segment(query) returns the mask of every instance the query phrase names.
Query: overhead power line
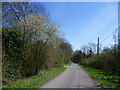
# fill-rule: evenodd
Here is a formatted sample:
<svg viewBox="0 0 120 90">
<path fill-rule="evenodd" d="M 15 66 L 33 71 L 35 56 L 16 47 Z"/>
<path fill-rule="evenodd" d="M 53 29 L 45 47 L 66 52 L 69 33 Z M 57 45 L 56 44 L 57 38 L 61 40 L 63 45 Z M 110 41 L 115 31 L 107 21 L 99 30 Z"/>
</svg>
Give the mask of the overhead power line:
<svg viewBox="0 0 120 90">
<path fill-rule="evenodd" d="M 104 39 L 101 41 L 101 43 L 105 41 L 107 39 L 117 31 L 118 31 L 118 28 L 110 34 Z"/>
<path fill-rule="evenodd" d="M 118 19 L 118 15 L 116 15 L 109 24 L 109 26 L 108 24 L 109 29 L 113 29 L 111 28 L 117 23 Z M 105 36 L 103 35 L 101 38 L 103 38 Z M 107 27 L 106 29 L 108 29 Z M 120 17 L 120 16 L 119 15 L 119 17 Z"/>
</svg>

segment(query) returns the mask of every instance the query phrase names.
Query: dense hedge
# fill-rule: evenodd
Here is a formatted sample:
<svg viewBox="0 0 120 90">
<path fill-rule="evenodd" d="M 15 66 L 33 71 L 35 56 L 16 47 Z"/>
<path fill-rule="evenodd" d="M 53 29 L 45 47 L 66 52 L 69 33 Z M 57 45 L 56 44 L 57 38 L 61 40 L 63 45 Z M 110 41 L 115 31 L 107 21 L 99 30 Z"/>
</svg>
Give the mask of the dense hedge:
<svg viewBox="0 0 120 90">
<path fill-rule="evenodd" d="M 23 41 L 21 37 L 22 33 L 19 30 L 10 28 L 3 28 L 2 33 L 3 50 L 3 57 L 2 61 L 3 67 L 3 84 L 5 84 L 23 77 L 27 77 L 32 76 L 41 72 L 42 69 L 44 69 L 50 70 L 54 67 L 62 66 L 63 64 L 63 56 L 61 55 L 64 55 L 64 59 L 66 63 L 70 63 L 68 62 L 71 56 L 71 55 L 69 54 L 73 52 L 72 51 L 71 46 L 69 46 L 69 43 L 67 47 L 69 48 L 70 48 L 71 52 L 70 52 L 70 50 L 68 54 L 65 54 L 62 52 L 63 48 L 61 50 L 61 44 L 67 43 L 65 42 L 64 42 L 60 44 L 54 43 L 52 42 L 45 45 L 44 41 L 40 40 L 37 41 L 33 43 L 25 42 Z M 68 50 L 64 47 L 66 53 Z"/>
<path fill-rule="evenodd" d="M 116 74 L 120 74 L 120 53 L 118 49 L 115 51 L 111 49 L 111 50 L 101 53 L 98 55 L 94 55 L 91 57 L 84 60 L 82 64 L 84 64 L 84 65 L 98 69 L 104 70 L 108 72 L 111 72 Z"/>
<path fill-rule="evenodd" d="M 111 48 L 107 50 L 107 49 L 102 51 L 99 55 L 93 53 L 90 55 L 91 54 L 87 54 L 85 53 L 80 50 L 75 51 L 73 54 L 72 61 L 76 63 L 82 64 L 93 68 L 104 70 L 108 72 L 111 72 L 115 74 L 120 74 L 120 51 L 119 47 L 115 47 L 117 48 Z"/>
<path fill-rule="evenodd" d="M 19 78 L 21 77 L 22 61 L 22 51 L 23 47 L 22 42 L 20 39 L 21 35 L 21 32 L 17 30 L 8 28 L 3 28 L 2 35 L 2 43 L 3 45 L 2 47 L 3 51 L 2 49 L 3 53 L 2 51 L 3 55 L 2 53 L 3 60 L 2 58 L 3 66 L 2 68 L 3 72 L 3 81 L 4 79 L 7 83 L 8 80 L 15 78 L 13 79 Z"/>
</svg>

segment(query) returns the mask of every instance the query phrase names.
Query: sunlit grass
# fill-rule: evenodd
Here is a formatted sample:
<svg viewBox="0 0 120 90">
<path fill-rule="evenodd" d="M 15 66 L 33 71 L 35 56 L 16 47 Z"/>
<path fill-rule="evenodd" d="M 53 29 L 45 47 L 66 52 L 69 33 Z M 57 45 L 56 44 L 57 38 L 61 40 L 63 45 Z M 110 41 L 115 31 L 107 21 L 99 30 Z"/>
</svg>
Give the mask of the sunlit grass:
<svg viewBox="0 0 120 90">
<path fill-rule="evenodd" d="M 66 64 L 63 66 L 70 66 L 72 64 Z"/>
<path fill-rule="evenodd" d="M 91 77 L 95 80 L 104 88 L 118 88 L 120 86 L 119 79 L 120 81 L 120 76 L 112 74 L 113 73 L 103 71 L 103 70 L 96 69 L 88 67 L 81 65 L 80 65 Z"/>
<path fill-rule="evenodd" d="M 39 74 L 35 76 L 31 77 L 27 79 L 16 82 L 3 86 L 3 88 L 39 88 L 47 82 L 59 74 L 66 69 L 64 68 L 66 67 L 59 67 L 55 68 L 50 71 L 43 72 L 42 74 Z"/>
</svg>

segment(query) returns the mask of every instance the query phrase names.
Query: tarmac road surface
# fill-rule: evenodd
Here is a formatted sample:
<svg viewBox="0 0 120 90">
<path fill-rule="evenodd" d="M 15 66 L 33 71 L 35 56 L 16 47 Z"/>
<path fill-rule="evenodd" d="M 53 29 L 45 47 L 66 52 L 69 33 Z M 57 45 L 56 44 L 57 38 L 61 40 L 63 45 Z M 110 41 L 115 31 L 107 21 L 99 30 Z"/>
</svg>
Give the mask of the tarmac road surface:
<svg viewBox="0 0 120 90">
<path fill-rule="evenodd" d="M 97 87 L 97 84 L 94 80 L 89 77 L 89 76 L 80 66 L 76 64 L 72 64 L 71 66 L 68 66 L 66 70 L 56 77 L 41 87 L 42 88 L 93 88 Z"/>
</svg>

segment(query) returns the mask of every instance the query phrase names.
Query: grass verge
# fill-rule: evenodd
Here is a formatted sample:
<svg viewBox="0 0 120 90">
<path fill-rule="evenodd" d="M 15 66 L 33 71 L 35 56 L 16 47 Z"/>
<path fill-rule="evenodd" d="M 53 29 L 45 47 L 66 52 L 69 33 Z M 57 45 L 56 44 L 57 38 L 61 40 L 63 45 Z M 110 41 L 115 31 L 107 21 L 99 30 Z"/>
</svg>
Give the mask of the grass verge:
<svg viewBox="0 0 120 90">
<path fill-rule="evenodd" d="M 66 69 L 64 68 L 66 67 L 58 67 L 56 68 L 55 68 L 50 71 L 43 72 L 42 74 L 39 74 L 35 76 L 31 77 L 27 79 L 12 83 L 11 83 L 7 85 L 3 86 L 3 90 L 5 88 L 39 88 L 47 82 L 52 79 Z"/>
<path fill-rule="evenodd" d="M 70 66 L 72 64 L 64 64 L 64 66 Z"/>
<path fill-rule="evenodd" d="M 113 73 L 103 71 L 103 70 L 96 69 L 92 68 L 82 65 L 80 65 L 91 77 L 95 80 L 104 88 L 116 88 L 120 87 L 120 81 L 119 83 L 120 77 L 120 76 L 112 74 Z"/>
</svg>

